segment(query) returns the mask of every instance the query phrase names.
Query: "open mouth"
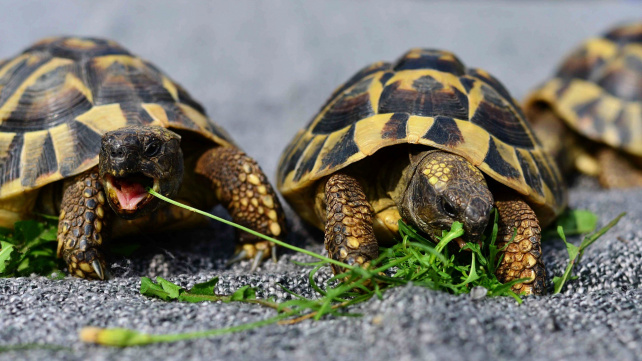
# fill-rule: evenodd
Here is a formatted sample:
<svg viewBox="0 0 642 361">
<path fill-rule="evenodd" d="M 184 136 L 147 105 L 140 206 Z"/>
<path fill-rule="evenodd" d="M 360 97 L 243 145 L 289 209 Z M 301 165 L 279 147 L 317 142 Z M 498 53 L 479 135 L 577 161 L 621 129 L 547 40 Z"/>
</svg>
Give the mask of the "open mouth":
<svg viewBox="0 0 642 361">
<path fill-rule="evenodd" d="M 105 177 L 106 190 L 112 204 L 123 211 L 132 213 L 145 207 L 154 197 L 147 192 L 147 188 L 151 188 L 156 192 L 160 188 L 158 180 L 151 178 L 139 173 L 123 177 L 117 177 L 107 174 Z"/>
</svg>

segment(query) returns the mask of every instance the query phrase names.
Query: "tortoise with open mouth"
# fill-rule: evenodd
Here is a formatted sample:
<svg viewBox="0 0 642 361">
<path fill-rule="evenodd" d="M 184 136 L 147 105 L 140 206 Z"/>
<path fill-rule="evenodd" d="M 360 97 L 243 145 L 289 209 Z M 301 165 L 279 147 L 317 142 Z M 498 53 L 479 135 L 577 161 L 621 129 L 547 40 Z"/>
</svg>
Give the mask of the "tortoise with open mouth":
<svg viewBox="0 0 642 361">
<path fill-rule="evenodd" d="M 397 233 L 400 217 L 434 239 L 456 221 L 463 223 L 465 234 L 458 242 L 477 241 L 488 224 L 492 207 L 499 210 L 499 247 L 507 245 L 516 229 L 517 237 L 507 247 L 497 274 L 502 283 L 523 277 L 529 280 L 512 286 L 517 293 L 538 294 L 545 292 L 545 269 L 541 261 L 540 228 L 553 220 L 566 205 L 566 190 L 555 164 L 544 152 L 515 101 L 495 78 L 481 69 L 467 69 L 454 54 L 439 50 L 412 49 L 395 63 L 379 62 L 366 67 L 338 88 L 308 125 L 297 134 L 280 159 L 277 186 L 286 199 L 303 218 L 325 231 L 325 244 L 331 258 L 351 264 L 365 265 L 377 256 L 379 245 L 392 241 Z M 333 267 L 335 274 L 342 271 Z"/>
<path fill-rule="evenodd" d="M 285 231 L 284 216 L 277 197 L 257 163 L 238 148 L 226 132 L 207 117 L 203 108 L 180 86 L 147 61 L 133 55 L 113 41 L 93 38 L 58 37 L 42 40 L 15 57 L 0 62 L 0 226 L 11 227 L 15 221 L 32 217 L 34 212 L 59 214 L 58 253 L 68 265 L 70 274 L 83 278 L 104 279 L 107 271 L 101 249 L 106 238 L 138 232 L 160 231 L 175 227 L 191 227 L 205 222 L 203 217 L 174 206 L 161 207 L 161 201 L 147 192 L 147 188 L 198 208 L 207 209 L 218 203 L 226 207 L 235 222 L 268 235 L 282 237 Z M 273 245 L 242 231 L 238 234 L 239 242 L 234 260 L 253 258 L 253 268 L 264 258 L 274 255 Z"/>
</svg>

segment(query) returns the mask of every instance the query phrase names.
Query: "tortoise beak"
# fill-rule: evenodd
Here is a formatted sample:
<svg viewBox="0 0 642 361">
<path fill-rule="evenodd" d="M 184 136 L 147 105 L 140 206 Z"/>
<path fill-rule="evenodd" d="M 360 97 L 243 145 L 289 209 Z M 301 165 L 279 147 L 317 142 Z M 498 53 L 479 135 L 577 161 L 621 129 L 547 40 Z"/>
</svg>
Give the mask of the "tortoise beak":
<svg viewBox="0 0 642 361">
<path fill-rule="evenodd" d="M 156 198 L 147 192 L 147 188 L 151 188 L 158 192 L 160 188 L 160 183 L 158 179 L 155 179 L 138 174 L 122 177 L 116 177 L 110 174 L 106 174 L 104 178 L 104 185 L 109 203 L 116 213 L 126 219 L 132 219 L 137 217 L 138 213 L 152 203 Z"/>
</svg>

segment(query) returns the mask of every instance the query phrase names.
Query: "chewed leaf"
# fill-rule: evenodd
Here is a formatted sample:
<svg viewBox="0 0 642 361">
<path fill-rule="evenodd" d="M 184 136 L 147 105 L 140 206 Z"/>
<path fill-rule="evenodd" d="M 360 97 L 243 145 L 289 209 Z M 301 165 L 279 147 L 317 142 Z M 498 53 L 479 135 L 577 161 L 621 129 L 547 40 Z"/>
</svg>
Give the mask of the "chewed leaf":
<svg viewBox="0 0 642 361">
<path fill-rule="evenodd" d="M 194 295 L 208 295 L 212 296 L 215 294 L 214 291 L 219 279 L 218 277 L 214 277 L 214 278 L 208 281 L 201 283 L 196 284 L 191 288 L 189 292 Z"/>
</svg>

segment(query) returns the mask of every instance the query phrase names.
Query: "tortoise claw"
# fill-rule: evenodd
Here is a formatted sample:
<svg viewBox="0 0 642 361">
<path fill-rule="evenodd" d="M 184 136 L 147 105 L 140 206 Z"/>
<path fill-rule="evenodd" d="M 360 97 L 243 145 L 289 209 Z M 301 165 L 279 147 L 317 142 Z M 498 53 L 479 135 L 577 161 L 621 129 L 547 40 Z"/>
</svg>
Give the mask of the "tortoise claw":
<svg viewBox="0 0 642 361">
<path fill-rule="evenodd" d="M 253 244 L 246 244 L 238 246 L 235 255 L 230 260 L 226 262 L 226 266 L 228 266 L 246 259 L 253 261 L 251 263 L 250 271 L 255 271 L 264 259 L 271 258 L 276 262 L 276 245 L 265 242 L 261 243 Z"/>
<path fill-rule="evenodd" d="M 94 271 L 101 281 L 105 279 L 104 275 L 104 271 L 101 264 L 98 260 L 94 260 L 91 264 L 92 267 Z"/>
<path fill-rule="evenodd" d="M 258 266 L 262 260 L 263 258 L 264 251 L 263 250 L 259 250 L 256 254 L 253 260 L 252 265 L 250 271 L 253 272 L 258 268 Z"/>
<path fill-rule="evenodd" d="M 245 250 L 241 250 L 241 251 L 234 255 L 231 259 L 227 261 L 225 265 L 227 267 L 233 264 L 241 261 L 247 258 L 247 251 Z"/>
</svg>

